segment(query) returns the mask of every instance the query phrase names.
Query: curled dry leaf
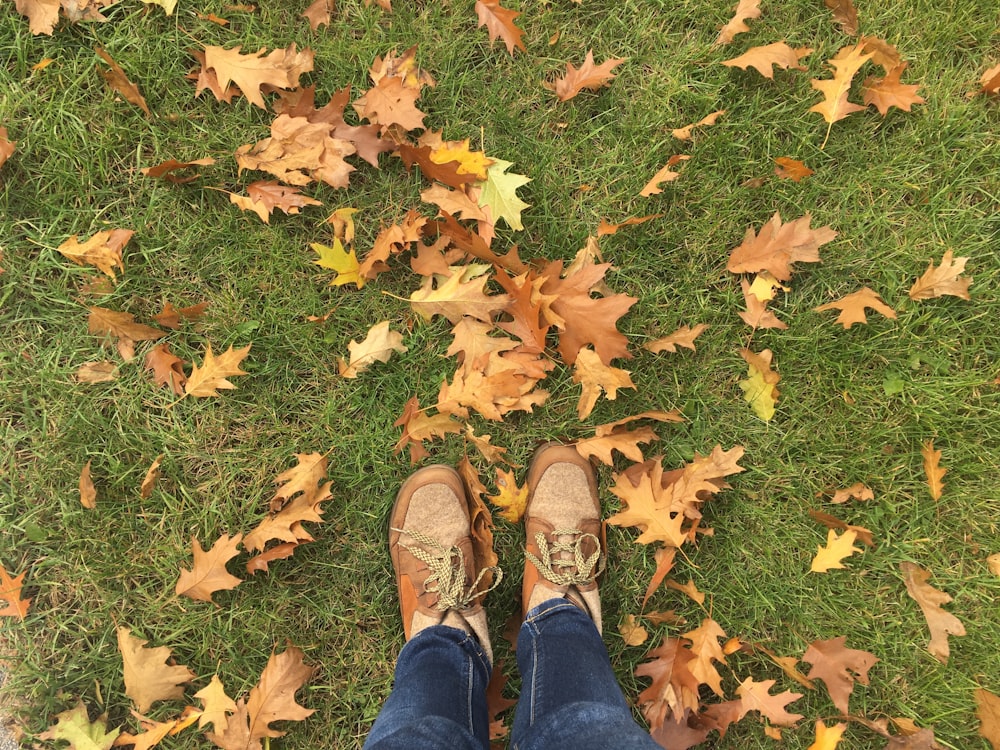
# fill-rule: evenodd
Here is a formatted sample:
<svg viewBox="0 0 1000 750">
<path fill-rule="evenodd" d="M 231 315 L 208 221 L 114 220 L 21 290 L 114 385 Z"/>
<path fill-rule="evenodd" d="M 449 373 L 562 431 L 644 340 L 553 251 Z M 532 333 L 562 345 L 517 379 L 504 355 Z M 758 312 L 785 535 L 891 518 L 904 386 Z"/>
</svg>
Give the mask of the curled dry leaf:
<svg viewBox="0 0 1000 750">
<path fill-rule="evenodd" d="M 140 485 L 140 497 L 147 500 L 151 495 L 159 475 L 159 470 L 161 462 L 163 458 L 163 454 L 159 454 L 154 460 L 148 469 Z"/>
<path fill-rule="evenodd" d="M 745 21 L 758 18 L 761 16 L 760 0 L 739 0 L 733 17 L 722 27 L 714 45 L 725 45 L 731 43 L 736 35 L 750 31 Z"/>
<path fill-rule="evenodd" d="M 78 382 L 85 383 L 97 383 L 114 381 L 118 376 L 118 368 L 112 361 L 101 361 L 84 363 L 75 373 L 75 377 Z"/>
<path fill-rule="evenodd" d="M 80 502 L 83 507 L 87 509 L 92 509 L 96 508 L 97 492 L 91 477 L 91 460 L 88 460 L 81 471 L 78 484 Z"/>
<path fill-rule="evenodd" d="M 931 634 L 928 650 L 940 663 L 947 663 L 950 652 L 948 635 L 964 636 L 966 632 L 963 624 L 956 616 L 942 609 L 941 605 L 953 601 L 950 595 L 931 586 L 927 582 L 930 576 L 929 572 L 912 563 L 903 561 L 900 566 L 908 593 L 920 606 Z"/>
<path fill-rule="evenodd" d="M 588 50 L 583 64 L 577 70 L 571 63 L 566 63 L 566 74 L 557 80 L 550 86 L 562 103 L 573 98 L 585 89 L 596 90 L 608 85 L 617 75 L 610 72 L 628 58 L 612 58 L 599 65 L 595 64 L 592 50 Z"/>
<path fill-rule="evenodd" d="M 953 258 L 953 251 L 949 249 L 944 252 L 940 265 L 935 267 L 932 260 L 926 272 L 918 279 L 914 283 L 909 291 L 910 298 L 914 300 L 930 299 L 946 295 L 956 296 L 966 300 L 971 299 L 968 290 L 973 278 L 960 276 L 964 271 L 968 257 Z"/>
<path fill-rule="evenodd" d="M 108 70 L 99 70 L 100 74 L 111 88 L 118 92 L 129 102 L 140 108 L 147 117 L 151 117 L 151 112 L 137 85 L 130 80 L 116 61 L 101 47 L 96 47 L 95 52 L 112 68 Z"/>
<path fill-rule="evenodd" d="M 874 494 L 871 488 L 860 482 L 858 482 L 848 487 L 836 490 L 831 498 L 830 502 L 836 504 L 841 504 L 846 502 L 852 498 L 859 501 L 866 501 L 874 499 Z"/>
</svg>

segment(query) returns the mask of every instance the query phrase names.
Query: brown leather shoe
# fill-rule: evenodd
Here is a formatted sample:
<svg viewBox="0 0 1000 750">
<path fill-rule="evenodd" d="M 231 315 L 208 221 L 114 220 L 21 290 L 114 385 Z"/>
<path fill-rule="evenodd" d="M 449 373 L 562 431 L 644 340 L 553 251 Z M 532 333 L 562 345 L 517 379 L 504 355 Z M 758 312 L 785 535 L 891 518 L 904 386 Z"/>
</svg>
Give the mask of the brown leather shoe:
<svg viewBox="0 0 1000 750">
<path fill-rule="evenodd" d="M 466 630 L 477 637 L 492 663 L 492 653 L 485 613 L 480 600 L 487 592 L 478 589 L 485 570 L 480 569 L 474 554 L 470 531 L 470 510 L 463 483 L 457 472 L 449 466 L 435 465 L 422 468 L 409 477 L 398 492 L 390 517 L 389 546 L 397 583 L 405 635 L 407 641 L 431 625 L 442 624 Z M 495 574 L 494 586 L 502 579 L 502 571 L 493 567 Z"/>
<path fill-rule="evenodd" d="M 606 557 L 596 476 L 592 465 L 571 446 L 549 443 L 537 450 L 529 467 L 528 480 L 529 497 L 524 515 L 526 530 L 526 557 L 522 593 L 523 613 L 551 598 L 566 598 L 590 615 L 599 631 L 602 625 L 597 577 L 603 572 Z"/>
</svg>

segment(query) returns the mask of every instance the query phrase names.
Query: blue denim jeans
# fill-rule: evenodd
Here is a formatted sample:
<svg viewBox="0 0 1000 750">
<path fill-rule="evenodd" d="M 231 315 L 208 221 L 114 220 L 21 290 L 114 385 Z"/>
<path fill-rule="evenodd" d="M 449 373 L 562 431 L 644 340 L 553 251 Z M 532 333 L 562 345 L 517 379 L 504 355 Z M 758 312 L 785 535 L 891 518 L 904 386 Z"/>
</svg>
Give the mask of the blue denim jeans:
<svg viewBox="0 0 1000 750">
<path fill-rule="evenodd" d="M 517 659 L 522 681 L 522 693 L 515 713 L 510 745 L 513 750 L 605 750 L 659 749 L 659 745 L 636 722 L 616 680 L 602 639 L 588 615 L 564 599 L 551 599 L 528 612 L 518 637 Z M 491 667 L 476 639 L 461 630 L 439 625 L 425 629 L 403 647 L 396 665 L 395 684 L 365 743 L 365 750 L 489 750 L 489 732 L 486 693 Z"/>
</svg>

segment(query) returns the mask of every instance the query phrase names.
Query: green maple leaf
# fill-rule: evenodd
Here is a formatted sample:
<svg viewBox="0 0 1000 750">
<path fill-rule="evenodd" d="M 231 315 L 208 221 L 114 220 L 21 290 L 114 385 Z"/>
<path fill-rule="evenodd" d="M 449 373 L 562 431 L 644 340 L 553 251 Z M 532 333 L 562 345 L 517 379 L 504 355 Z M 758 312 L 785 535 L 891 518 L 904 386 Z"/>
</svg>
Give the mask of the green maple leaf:
<svg viewBox="0 0 1000 750">
<path fill-rule="evenodd" d="M 333 245 L 328 246 L 317 243 L 311 243 L 312 249 L 320 255 L 319 259 L 313 262 L 321 267 L 336 271 L 337 275 L 330 284 L 339 286 L 349 283 L 355 283 L 359 289 L 364 285 L 365 280 L 359 274 L 359 264 L 356 254 L 353 249 L 348 253 L 344 248 L 339 238 L 334 238 Z"/>
<path fill-rule="evenodd" d="M 494 223 L 502 219 L 513 229 L 522 230 L 521 211 L 530 206 L 516 196 L 516 189 L 530 182 L 531 178 L 516 173 L 504 174 L 513 163 L 495 158 L 493 165 L 489 167 L 486 180 L 483 184 L 478 203 L 479 207 L 489 207 Z"/>
<path fill-rule="evenodd" d="M 89 722 L 88 711 L 81 699 L 75 708 L 62 712 L 56 716 L 57 723 L 40 735 L 38 739 L 57 740 L 64 740 L 70 743 L 71 750 L 110 750 L 114 741 L 120 733 L 120 729 L 115 729 L 110 732 L 106 732 L 106 720 L 104 716 L 100 717 L 93 723 Z"/>
</svg>

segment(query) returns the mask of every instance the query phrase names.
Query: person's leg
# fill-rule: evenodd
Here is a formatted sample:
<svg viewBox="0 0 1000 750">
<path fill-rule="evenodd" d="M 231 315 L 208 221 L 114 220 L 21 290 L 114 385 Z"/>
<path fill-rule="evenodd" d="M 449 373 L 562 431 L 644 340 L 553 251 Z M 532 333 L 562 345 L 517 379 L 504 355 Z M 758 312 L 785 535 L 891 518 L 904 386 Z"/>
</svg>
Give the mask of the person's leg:
<svg viewBox="0 0 1000 750">
<path fill-rule="evenodd" d="M 656 742 L 634 720 L 615 677 L 601 634 L 601 607 L 597 581 L 605 562 L 600 503 L 594 467 L 571 446 L 547 445 L 537 451 L 527 474 L 529 495 L 524 516 L 527 539 L 522 601 L 525 618 L 517 642 L 517 658 L 523 684 L 511 736 L 513 750 L 577 750 L 659 748 Z"/>
<path fill-rule="evenodd" d="M 462 630 L 437 624 L 423 630 L 406 644 L 400 653 L 395 670 L 395 685 L 367 738 L 364 750 L 486 750 L 489 746 L 489 721 L 485 696 L 491 669 L 486 654 L 475 637 Z"/>
<path fill-rule="evenodd" d="M 489 723 L 485 696 L 491 669 L 492 655 L 485 613 L 479 599 L 489 590 L 482 582 L 491 571 L 498 583 L 502 575 L 498 568 L 483 568 L 475 553 L 472 541 L 469 502 L 460 476 L 450 467 L 431 465 L 410 476 L 398 493 L 390 516 L 389 549 L 395 573 L 406 641 L 396 665 L 394 687 L 371 731 L 365 747 L 374 750 L 416 749 L 421 750 L 488 750 Z"/>
<path fill-rule="evenodd" d="M 604 643 L 591 618 L 577 606 L 564 598 L 555 598 L 544 602 L 529 611 L 519 633 L 517 645 L 517 660 L 523 683 L 512 730 L 512 750 L 602 750 L 660 749 L 650 734 L 636 723 L 614 675 Z"/>
</svg>

